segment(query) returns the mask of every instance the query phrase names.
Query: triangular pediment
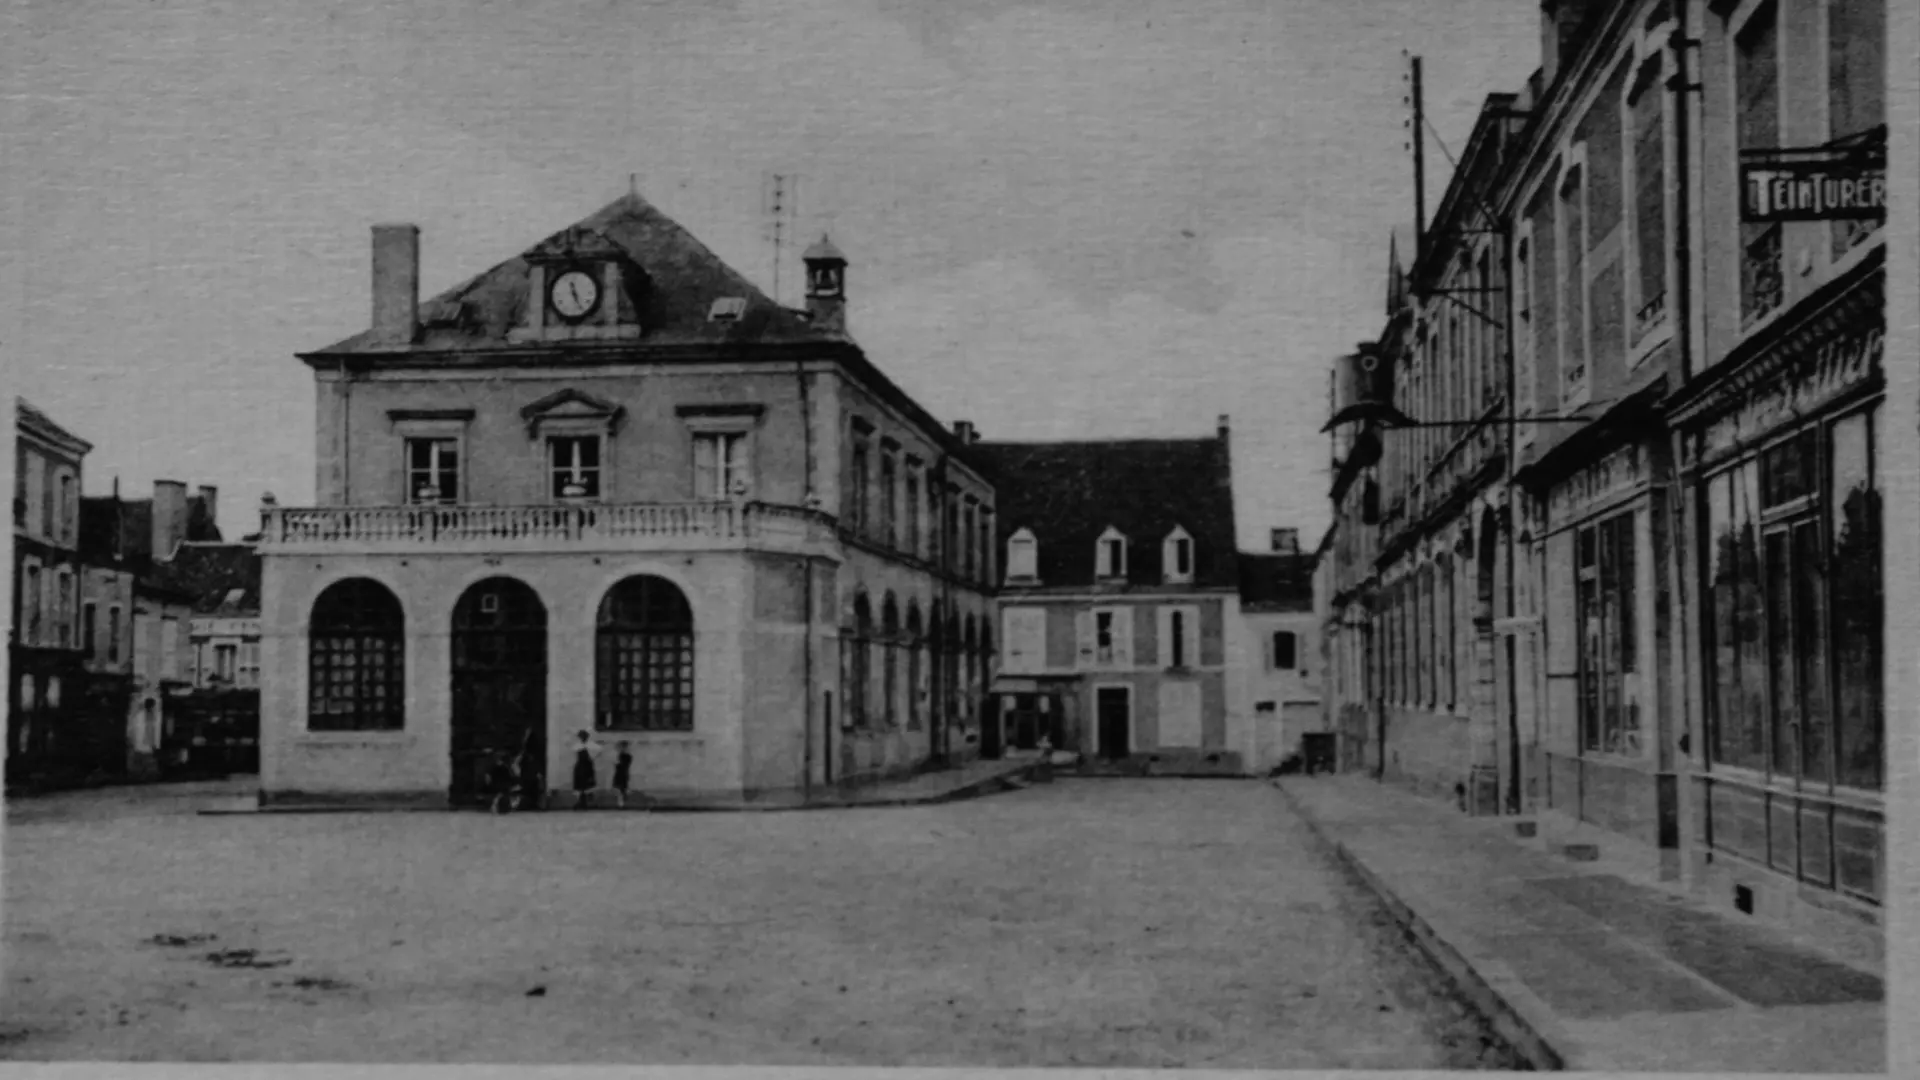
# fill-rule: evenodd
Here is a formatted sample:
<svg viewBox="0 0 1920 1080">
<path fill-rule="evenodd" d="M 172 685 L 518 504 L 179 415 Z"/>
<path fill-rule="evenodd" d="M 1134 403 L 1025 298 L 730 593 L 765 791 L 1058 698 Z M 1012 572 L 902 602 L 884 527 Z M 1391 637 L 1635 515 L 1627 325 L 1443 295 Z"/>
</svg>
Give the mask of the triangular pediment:
<svg viewBox="0 0 1920 1080">
<path fill-rule="evenodd" d="M 567 388 L 548 395 L 524 407 L 521 411 L 522 418 L 530 425 L 553 420 L 594 420 L 615 421 L 624 411 L 623 407 L 616 403 L 573 388 Z"/>
</svg>

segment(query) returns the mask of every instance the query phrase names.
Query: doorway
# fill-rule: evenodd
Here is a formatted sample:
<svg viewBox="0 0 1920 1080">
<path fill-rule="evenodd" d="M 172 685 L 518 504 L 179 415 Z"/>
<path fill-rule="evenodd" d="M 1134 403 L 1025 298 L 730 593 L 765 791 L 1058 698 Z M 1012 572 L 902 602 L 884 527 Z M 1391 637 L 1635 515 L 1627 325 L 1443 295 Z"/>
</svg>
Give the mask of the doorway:
<svg viewBox="0 0 1920 1080">
<path fill-rule="evenodd" d="M 1131 688 L 1123 686 L 1104 686 L 1096 689 L 1096 712 L 1098 728 L 1100 757 L 1107 760 L 1121 760 L 1131 755 L 1132 697 Z"/>
<path fill-rule="evenodd" d="M 484 800 L 486 770 L 494 751 L 544 764 L 546 730 L 547 613 L 537 594 L 523 582 L 498 576 L 472 585 L 455 605 L 452 630 L 452 705 L 450 739 L 451 769 L 450 796 L 456 804 Z"/>
</svg>

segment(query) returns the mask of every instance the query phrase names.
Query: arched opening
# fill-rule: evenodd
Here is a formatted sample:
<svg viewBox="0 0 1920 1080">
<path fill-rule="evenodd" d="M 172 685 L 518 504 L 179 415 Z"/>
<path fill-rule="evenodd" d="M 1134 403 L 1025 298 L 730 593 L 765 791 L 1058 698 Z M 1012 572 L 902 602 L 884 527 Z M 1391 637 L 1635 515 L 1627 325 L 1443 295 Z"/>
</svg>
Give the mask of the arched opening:
<svg viewBox="0 0 1920 1080">
<path fill-rule="evenodd" d="M 453 610 L 451 644 L 452 708 L 450 723 L 451 796 L 456 802 L 486 797 L 486 775 L 491 757 L 497 752 L 532 762 L 544 762 L 547 655 L 547 611 L 532 587 L 513 578 L 495 577 L 476 582 L 461 595 Z"/>
<path fill-rule="evenodd" d="M 926 668 L 924 656 L 925 642 L 922 620 L 917 601 L 909 601 L 906 622 L 906 635 L 908 654 L 907 692 L 908 697 L 907 724 L 908 731 L 918 731 L 923 729 L 927 699 L 925 681 Z"/>
<path fill-rule="evenodd" d="M 972 727 L 975 722 L 980 689 L 979 680 L 979 654 L 977 617 L 970 615 L 965 619 L 963 652 L 961 658 L 962 672 L 962 698 L 961 713 L 967 726 Z"/>
<path fill-rule="evenodd" d="M 871 606 L 866 594 L 856 594 L 854 605 L 854 621 L 851 645 L 851 658 L 850 685 L 846 688 L 845 699 L 850 726 L 857 730 L 866 730 L 871 722 L 872 711 L 871 644 L 873 633 Z"/>
<path fill-rule="evenodd" d="M 936 761 L 943 759 L 947 749 L 947 733 L 945 703 L 948 681 L 945 665 L 945 658 L 950 638 L 948 631 L 944 605 L 936 599 L 931 606 L 928 627 L 928 694 L 926 708 L 929 725 L 929 754 Z"/>
<path fill-rule="evenodd" d="M 900 625 L 897 601 L 890 591 L 884 598 L 882 608 L 881 639 L 883 676 L 879 721 L 882 727 L 890 730 L 900 725 L 899 641 Z"/>
<path fill-rule="evenodd" d="M 333 583 L 316 599 L 309 618 L 309 731 L 400 730 L 404 723 L 404 616 L 398 599 L 383 585 L 370 579 L 356 578 Z M 157 748 L 158 733 L 149 728 L 149 748 Z"/>
<path fill-rule="evenodd" d="M 600 602 L 596 620 L 596 685 L 595 728 L 601 731 L 691 731 L 694 726 L 694 621 L 689 601 L 677 586 L 661 577 L 641 575 L 623 579 L 610 588 Z"/>
</svg>

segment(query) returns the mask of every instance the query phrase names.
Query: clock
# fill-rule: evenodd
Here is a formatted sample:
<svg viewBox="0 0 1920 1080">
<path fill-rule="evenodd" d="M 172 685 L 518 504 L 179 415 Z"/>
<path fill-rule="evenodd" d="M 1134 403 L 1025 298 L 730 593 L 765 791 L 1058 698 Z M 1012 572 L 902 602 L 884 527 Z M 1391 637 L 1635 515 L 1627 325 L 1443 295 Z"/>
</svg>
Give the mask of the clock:
<svg viewBox="0 0 1920 1080">
<path fill-rule="evenodd" d="M 563 272 L 553 280 L 549 290 L 549 300 L 555 312 L 565 319 L 577 321 L 594 311 L 599 295 L 599 285 L 592 275 L 582 270 L 575 269 Z"/>
</svg>

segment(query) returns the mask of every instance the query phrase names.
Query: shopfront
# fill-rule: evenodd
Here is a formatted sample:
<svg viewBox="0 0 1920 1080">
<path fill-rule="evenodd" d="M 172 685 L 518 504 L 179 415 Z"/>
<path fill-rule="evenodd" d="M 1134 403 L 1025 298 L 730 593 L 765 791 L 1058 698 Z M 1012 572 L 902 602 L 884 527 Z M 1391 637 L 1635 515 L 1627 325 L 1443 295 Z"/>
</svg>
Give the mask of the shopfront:
<svg viewBox="0 0 1920 1080">
<path fill-rule="evenodd" d="M 1545 771 L 1536 790 L 1550 810 L 1618 833 L 1653 850 L 1678 848 L 1678 788 L 1666 742 L 1667 709 L 1661 697 L 1667 638 L 1660 625 L 1668 610 L 1663 600 L 1666 517 L 1661 498 L 1670 458 L 1658 436 L 1644 434 L 1596 455 L 1546 491 L 1544 553 L 1547 718 L 1542 728 L 1540 754 Z"/>
<path fill-rule="evenodd" d="M 1697 873 L 1744 882 L 1742 904 L 1754 905 L 1755 874 L 1782 887 L 1772 891 L 1875 919 L 1885 888 L 1882 546 L 1878 465 L 1883 337 L 1882 278 L 1877 271 L 1836 289 L 1809 314 L 1728 363 L 1732 371 L 1678 414 L 1697 524 L 1693 558 L 1698 604 L 1698 691 L 1705 727 L 1695 758 L 1693 836 Z"/>
</svg>

